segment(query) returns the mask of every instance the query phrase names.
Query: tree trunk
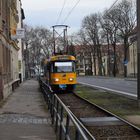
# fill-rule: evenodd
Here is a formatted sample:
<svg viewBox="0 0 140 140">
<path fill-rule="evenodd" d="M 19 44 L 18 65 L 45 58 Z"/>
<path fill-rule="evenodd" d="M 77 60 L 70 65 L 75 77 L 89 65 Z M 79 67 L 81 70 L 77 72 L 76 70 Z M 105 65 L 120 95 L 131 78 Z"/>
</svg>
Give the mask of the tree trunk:
<svg viewBox="0 0 140 140">
<path fill-rule="evenodd" d="M 93 53 L 93 58 L 94 70 L 94 75 L 96 76 L 97 75 L 96 68 L 96 58 L 95 53 L 96 55 L 95 51 L 95 47 L 94 46 Z"/>
<path fill-rule="evenodd" d="M 102 58 L 100 46 L 99 40 L 98 35 L 96 39 L 97 39 L 97 47 L 96 45 L 97 51 L 98 63 L 99 71 L 99 75 L 102 76 Z"/>
<path fill-rule="evenodd" d="M 116 77 L 116 63 L 117 65 L 116 60 L 116 43 L 113 43 L 114 56 L 114 60 L 113 69 L 113 76 Z"/>
<path fill-rule="evenodd" d="M 110 77 L 110 49 L 109 36 L 107 34 L 107 39 L 108 49 L 107 47 L 108 51 L 108 64 L 107 62 L 108 68 L 108 74 Z"/>
<path fill-rule="evenodd" d="M 92 60 L 92 55 L 90 51 L 90 75 L 93 75 L 92 68 L 92 63 L 93 65 Z"/>
<path fill-rule="evenodd" d="M 127 77 L 127 60 L 128 62 L 127 57 L 128 43 L 128 37 L 125 37 L 124 40 L 124 77 Z"/>
<path fill-rule="evenodd" d="M 98 64 L 99 71 L 99 75 L 102 76 L 102 63 L 101 52 L 99 44 L 97 47 L 97 52 Z"/>
</svg>

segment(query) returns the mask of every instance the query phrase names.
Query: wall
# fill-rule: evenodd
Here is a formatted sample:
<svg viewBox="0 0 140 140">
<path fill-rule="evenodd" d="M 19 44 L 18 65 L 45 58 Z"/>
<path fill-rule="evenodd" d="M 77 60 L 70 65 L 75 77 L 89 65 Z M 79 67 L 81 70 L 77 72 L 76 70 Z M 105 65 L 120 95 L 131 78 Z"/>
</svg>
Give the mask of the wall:
<svg viewBox="0 0 140 140">
<path fill-rule="evenodd" d="M 22 39 L 18 39 L 18 47 L 20 48 L 18 52 L 18 61 L 19 59 L 18 64 L 19 73 L 19 77 L 20 79 L 22 83 L 23 79 L 25 79 L 24 68 L 25 67 L 23 57 L 23 43 Z M 17 25 L 17 29 L 18 27 L 19 29 L 23 27 L 22 19 L 22 15 L 21 8 L 22 5 L 20 0 L 17 0 L 17 9 L 18 11 L 19 21 Z"/>
<path fill-rule="evenodd" d="M 136 77 L 137 73 L 137 42 L 136 41 L 134 42 L 133 43 L 130 47 L 129 45 L 129 61 L 127 65 L 127 75 L 131 77 Z"/>
<path fill-rule="evenodd" d="M 16 0 L 0 0 L 0 100 L 7 97 L 12 91 L 12 85 L 14 82 L 18 75 L 17 76 L 18 68 L 17 70 L 18 62 L 18 49 L 16 40 L 13 40 L 11 39 L 11 35 L 15 33 L 16 25 L 18 21 L 16 6 Z"/>
</svg>

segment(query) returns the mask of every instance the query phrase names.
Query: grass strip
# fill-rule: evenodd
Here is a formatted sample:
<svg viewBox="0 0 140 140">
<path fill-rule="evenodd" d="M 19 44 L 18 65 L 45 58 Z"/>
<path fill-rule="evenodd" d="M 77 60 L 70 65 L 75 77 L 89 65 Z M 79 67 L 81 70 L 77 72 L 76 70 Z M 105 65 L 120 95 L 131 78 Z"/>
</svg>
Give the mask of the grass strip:
<svg viewBox="0 0 140 140">
<path fill-rule="evenodd" d="M 125 119 L 129 116 L 139 116 L 140 118 L 140 109 L 136 100 L 132 99 L 119 95 L 105 91 L 101 90 L 94 89 L 93 87 L 85 86 L 87 85 L 78 84 L 75 92 L 80 96 L 86 99 L 92 103 L 94 103 L 111 112 Z M 140 127 L 140 124 L 137 125 Z"/>
</svg>

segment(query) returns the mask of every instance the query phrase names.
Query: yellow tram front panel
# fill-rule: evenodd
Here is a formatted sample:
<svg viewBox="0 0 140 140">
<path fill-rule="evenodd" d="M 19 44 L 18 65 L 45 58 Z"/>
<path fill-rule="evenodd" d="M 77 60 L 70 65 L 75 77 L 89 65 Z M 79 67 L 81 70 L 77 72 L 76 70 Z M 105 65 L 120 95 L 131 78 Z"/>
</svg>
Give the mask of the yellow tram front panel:
<svg viewBox="0 0 140 140">
<path fill-rule="evenodd" d="M 51 85 L 67 84 L 76 84 L 77 83 L 76 78 L 76 73 L 51 73 Z"/>
</svg>

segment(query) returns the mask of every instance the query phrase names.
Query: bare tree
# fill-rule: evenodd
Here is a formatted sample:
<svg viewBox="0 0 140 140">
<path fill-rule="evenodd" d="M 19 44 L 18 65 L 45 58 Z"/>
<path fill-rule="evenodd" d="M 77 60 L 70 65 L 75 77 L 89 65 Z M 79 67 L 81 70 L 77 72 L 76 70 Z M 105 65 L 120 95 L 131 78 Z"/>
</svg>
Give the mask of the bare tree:
<svg viewBox="0 0 140 140">
<path fill-rule="evenodd" d="M 25 49 L 26 53 L 26 64 L 28 65 L 27 69 L 26 67 L 27 75 L 31 75 L 31 70 L 33 69 L 37 69 L 39 71 L 41 69 L 41 65 L 42 59 L 49 58 L 52 54 L 52 34 L 48 29 L 41 27 L 39 27 L 33 28 L 26 25 L 25 28 L 26 29 L 25 32 L 25 37 L 26 51 Z"/>
<path fill-rule="evenodd" d="M 99 20 L 100 22 L 99 18 L 100 18 L 99 14 L 92 14 L 89 16 L 87 16 L 83 19 L 82 24 L 82 29 L 84 32 L 86 36 L 88 43 L 92 44 L 92 47 L 93 57 L 96 64 L 96 60 L 95 59 L 97 55 L 97 59 L 99 70 L 98 74 L 101 75 L 102 75 L 102 62 L 101 49 L 100 30 L 100 24 Z"/>
<path fill-rule="evenodd" d="M 117 65 L 116 60 L 116 43 L 123 43 L 124 45 L 124 77 L 128 76 L 127 75 L 127 69 L 126 64 L 128 60 L 128 48 L 130 45 L 128 39 L 130 34 L 136 25 L 136 10 L 134 1 L 123 0 L 115 6 L 110 10 L 109 11 L 107 10 L 104 12 L 103 17 L 101 21 L 102 29 L 103 29 L 103 33 L 107 40 L 108 48 L 108 57 L 110 60 L 109 47 L 110 45 L 108 44 L 112 44 L 114 51 L 114 70 L 113 75 L 116 76 L 116 69 Z M 110 69 L 110 62 L 108 65 Z M 110 74 L 110 71 L 109 72 Z"/>
<path fill-rule="evenodd" d="M 117 12 L 117 10 L 115 9 L 113 9 L 109 11 L 105 11 L 103 17 L 102 27 L 105 33 L 107 38 L 108 48 L 109 57 L 111 57 L 110 55 L 111 55 L 109 51 L 109 45 L 111 44 L 113 48 L 113 57 L 112 55 L 113 63 L 113 76 L 116 77 L 116 69 L 117 65 L 116 60 L 116 43 L 119 41 L 118 36 L 118 25 L 116 21 L 115 22 L 116 18 L 115 19 Z M 110 58 L 109 59 L 110 62 Z"/>
<path fill-rule="evenodd" d="M 136 14 L 135 3 L 127 0 L 123 0 L 112 8 L 103 12 L 102 16 L 100 16 L 100 14 L 95 13 L 85 17 L 82 22 L 82 25 L 80 35 L 82 42 L 85 46 L 88 46 L 88 50 L 87 48 L 83 50 L 84 52 L 88 51 L 90 52 L 91 51 L 93 55 L 93 60 L 94 66 L 95 68 L 96 62 L 96 60 L 99 68 L 99 75 L 102 75 L 102 54 L 101 45 L 103 45 L 103 43 L 107 43 L 108 61 L 108 72 L 110 76 L 111 70 L 115 78 L 118 70 L 118 62 L 116 61 L 121 60 L 117 57 L 120 56 L 116 51 L 117 43 L 122 44 L 123 42 L 124 46 L 124 74 L 125 78 L 127 76 L 127 72 L 126 65 L 128 57 L 128 48 L 130 44 L 129 43 L 128 39 L 130 34 L 136 25 Z M 111 51 L 113 47 L 113 54 L 111 54 L 110 49 Z M 113 68 L 114 69 L 110 70 L 112 66 L 113 64 Z M 95 73 L 96 75 L 96 71 L 94 68 Z"/>
<path fill-rule="evenodd" d="M 110 31 L 109 24 L 110 26 L 109 22 L 110 21 L 106 19 L 105 12 L 106 12 L 105 10 L 103 17 L 102 15 L 100 19 L 101 29 L 102 27 L 101 35 L 103 39 L 103 43 L 105 43 L 106 44 L 107 42 L 107 53 L 108 57 L 107 60 L 108 74 L 110 77 L 111 73 L 111 62 L 110 64 L 111 60 L 110 47 L 111 42 L 110 39 Z"/>
<path fill-rule="evenodd" d="M 128 39 L 130 34 L 136 25 L 136 6 L 134 1 L 123 0 L 123 1 L 119 3 L 116 7 L 117 13 L 115 16 L 114 22 L 115 21 L 118 25 L 119 31 L 119 35 L 122 39 L 124 44 L 124 77 L 127 77 L 127 68 L 125 64 L 126 62 L 127 64 L 128 58 L 128 49 L 130 45 Z"/>
<path fill-rule="evenodd" d="M 50 55 L 52 55 L 53 51 L 52 53 L 53 49 L 53 42 L 52 33 L 47 29 L 43 27 L 37 27 L 35 30 L 37 39 L 38 39 L 41 49 L 43 52 L 42 52 L 47 59 L 48 57 L 49 59 Z"/>
</svg>

